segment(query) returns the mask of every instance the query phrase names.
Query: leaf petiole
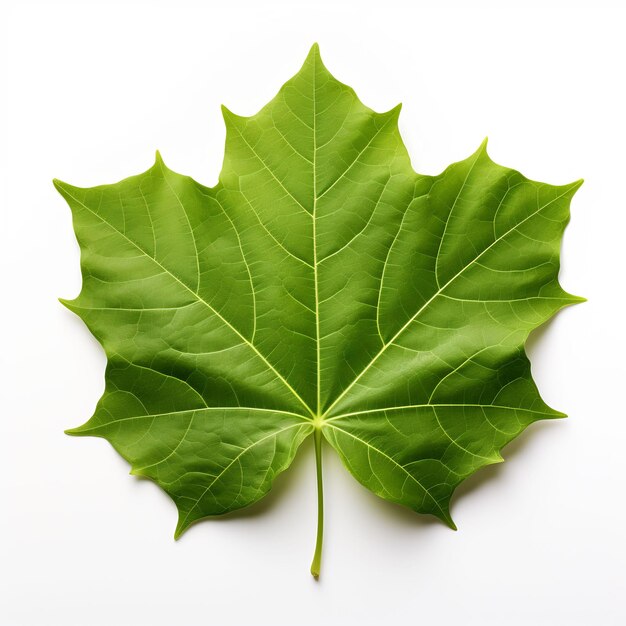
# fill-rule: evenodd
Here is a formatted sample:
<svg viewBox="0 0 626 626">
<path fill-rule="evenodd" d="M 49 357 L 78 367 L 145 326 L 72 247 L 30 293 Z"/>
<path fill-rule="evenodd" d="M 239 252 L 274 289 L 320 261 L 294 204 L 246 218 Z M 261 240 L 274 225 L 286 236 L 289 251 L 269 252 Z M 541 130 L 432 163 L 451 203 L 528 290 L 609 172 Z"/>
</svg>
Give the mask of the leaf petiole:
<svg viewBox="0 0 626 626">
<path fill-rule="evenodd" d="M 314 439 L 316 462 L 317 490 L 318 498 L 318 514 L 316 543 L 314 555 L 310 571 L 314 578 L 318 581 L 320 572 L 323 538 L 324 511 L 323 496 L 322 459 L 322 434 L 321 429 L 318 425 L 314 432 Z"/>
</svg>

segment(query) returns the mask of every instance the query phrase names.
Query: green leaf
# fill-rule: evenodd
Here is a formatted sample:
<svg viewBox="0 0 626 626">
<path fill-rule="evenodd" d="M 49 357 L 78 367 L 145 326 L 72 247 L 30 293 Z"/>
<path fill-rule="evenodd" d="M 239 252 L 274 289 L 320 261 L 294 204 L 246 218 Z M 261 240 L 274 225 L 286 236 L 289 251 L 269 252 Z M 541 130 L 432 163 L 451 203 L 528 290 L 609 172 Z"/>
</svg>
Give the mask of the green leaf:
<svg viewBox="0 0 626 626">
<path fill-rule="evenodd" d="M 481 467 L 501 461 L 500 449 L 534 421 L 563 416 L 541 401 L 523 348 L 529 333 L 563 307 L 582 300 L 563 291 L 558 281 L 560 243 L 572 196 L 582 181 L 558 187 L 532 181 L 490 160 L 484 142 L 474 154 L 434 177 L 415 174 L 397 127 L 400 106 L 380 115 L 363 105 L 352 90 L 327 72 L 314 45 L 302 68 L 257 115 L 245 118 L 223 109 L 227 132 L 224 164 L 218 185 L 210 189 L 167 168 L 159 155 L 149 171 L 111 185 L 83 189 L 54 181 L 70 206 L 80 247 L 83 284 L 79 297 L 63 303 L 82 318 L 107 353 L 106 389 L 90 421 L 69 434 L 105 437 L 132 466 L 132 473 L 154 479 L 172 498 L 180 511 L 176 537 L 197 520 L 248 506 L 266 494 L 278 474 L 289 466 L 304 439 L 314 433 L 320 501 L 318 539 L 312 573 L 319 574 L 323 521 L 321 461 L 323 437 L 332 446 L 354 477 L 378 496 L 437 517 L 454 528 L 448 505 L 457 484 Z"/>
</svg>

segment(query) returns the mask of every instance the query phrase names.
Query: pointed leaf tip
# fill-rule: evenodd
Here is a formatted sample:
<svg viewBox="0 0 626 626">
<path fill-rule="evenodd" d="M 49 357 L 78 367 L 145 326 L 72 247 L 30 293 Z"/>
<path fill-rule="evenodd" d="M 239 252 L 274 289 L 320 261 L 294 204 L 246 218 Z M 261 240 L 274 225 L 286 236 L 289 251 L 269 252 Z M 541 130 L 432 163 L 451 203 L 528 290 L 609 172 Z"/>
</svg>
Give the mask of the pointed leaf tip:
<svg viewBox="0 0 626 626">
<path fill-rule="evenodd" d="M 439 511 L 435 512 L 431 512 L 434 516 L 440 520 L 445 524 L 452 530 L 456 531 L 457 527 L 451 516 L 450 511 L 450 501 L 448 500 L 444 502 L 439 502 Z"/>
<path fill-rule="evenodd" d="M 68 184 L 61 180 L 57 178 L 53 178 L 52 182 L 56 190 L 63 195 L 65 192 L 67 186 L 68 188 Z"/>
<path fill-rule="evenodd" d="M 304 62 L 303 66 L 311 65 L 319 70 L 324 70 L 328 71 L 323 61 L 321 56 L 319 44 L 316 41 L 311 47 Z"/>
<path fill-rule="evenodd" d="M 177 524 L 174 533 L 174 540 L 178 540 L 182 536 L 192 523 L 187 520 L 188 515 L 184 513 L 181 509 L 177 508 L 178 516 Z"/>
<path fill-rule="evenodd" d="M 78 298 L 70 299 L 62 298 L 58 298 L 59 303 L 70 311 L 75 312 L 73 308 L 73 304 L 78 300 Z"/>
<path fill-rule="evenodd" d="M 227 105 L 221 104 L 223 105 L 220 105 L 222 116 L 225 122 L 227 122 L 230 120 L 235 120 L 244 117 L 235 113 L 226 106 Z"/>
</svg>

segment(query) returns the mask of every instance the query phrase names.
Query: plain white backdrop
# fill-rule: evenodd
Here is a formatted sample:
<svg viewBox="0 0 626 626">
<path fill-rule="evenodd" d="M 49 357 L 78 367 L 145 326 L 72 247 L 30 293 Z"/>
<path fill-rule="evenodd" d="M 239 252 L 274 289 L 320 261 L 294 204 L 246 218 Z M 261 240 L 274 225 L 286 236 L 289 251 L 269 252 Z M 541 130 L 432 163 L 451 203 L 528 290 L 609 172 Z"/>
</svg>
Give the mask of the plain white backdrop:
<svg viewBox="0 0 626 626">
<path fill-rule="evenodd" d="M 624 78 L 626 5 L 620 2 L 352 1 L 153 1 L 35 2 L 0 2 L 0 118 L 1 392 L 0 626 L 162 626 L 174 624 L 342 625 L 419 624 L 478 626 L 620 626 L 626 623 L 626 463 L 625 365 L 626 91 Z M 57 302 L 57 297 L 74 297 L 80 289 L 79 257 L 67 207 L 50 182 L 54 176 L 83 187 L 115 181 L 150 167 L 157 147 L 170 167 L 211 186 L 217 181 L 225 136 L 219 108 L 222 102 L 240 114 L 254 114 L 300 66 L 314 40 L 331 72 L 355 88 L 364 103 L 383 111 L 402 101 L 401 130 L 417 171 L 432 174 L 469 155 L 487 135 L 491 157 L 533 178 L 560 185 L 584 177 L 586 182 L 575 198 L 563 248 L 562 285 L 590 302 L 563 311 L 528 341 L 534 376 L 547 403 L 571 415 L 568 420 L 537 424 L 503 451 L 507 463 L 483 469 L 459 489 L 451 507 L 459 532 L 380 500 L 357 484 L 327 447 L 325 460 L 326 534 L 322 579 L 316 584 L 308 573 L 314 542 L 316 506 L 313 451 L 308 444 L 266 500 L 237 516 L 198 524 L 174 543 L 175 506 L 154 484 L 128 476 L 128 466 L 103 439 L 70 439 L 62 430 L 86 421 L 103 389 L 104 355 L 81 322 Z"/>
</svg>

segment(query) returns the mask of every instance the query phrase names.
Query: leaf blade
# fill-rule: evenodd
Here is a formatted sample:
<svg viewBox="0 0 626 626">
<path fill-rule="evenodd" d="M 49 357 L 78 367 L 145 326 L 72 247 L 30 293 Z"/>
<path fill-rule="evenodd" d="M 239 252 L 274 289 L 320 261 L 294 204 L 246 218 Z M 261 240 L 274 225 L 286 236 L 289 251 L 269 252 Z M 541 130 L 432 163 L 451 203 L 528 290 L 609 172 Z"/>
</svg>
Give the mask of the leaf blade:
<svg viewBox="0 0 626 626">
<path fill-rule="evenodd" d="M 61 302 L 84 320 L 107 354 L 106 389 L 90 421 L 68 433 L 105 437 L 131 464 L 131 473 L 152 478 L 174 499 L 180 513 L 176 537 L 195 521 L 250 505 L 269 491 L 275 476 L 289 466 L 304 438 L 319 430 L 357 480 L 379 496 L 440 518 L 451 527 L 450 499 L 458 483 L 485 465 L 502 461 L 500 450 L 535 420 L 564 417 L 542 402 L 523 347 L 530 332 L 564 307 L 584 300 L 566 293 L 558 282 L 560 242 L 569 217 L 569 202 L 582 181 L 558 187 L 532 181 L 491 161 L 484 142 L 474 154 L 433 177 L 415 173 L 398 129 L 400 105 L 383 114 L 367 108 L 352 89 L 329 74 L 315 44 L 300 70 L 257 115 L 242 117 L 222 107 L 226 130 L 225 159 L 217 186 L 208 188 L 167 168 L 158 152 L 152 169 L 114 184 L 82 189 L 54 181 L 71 208 L 81 252 L 83 286 L 76 300 Z"/>
</svg>

